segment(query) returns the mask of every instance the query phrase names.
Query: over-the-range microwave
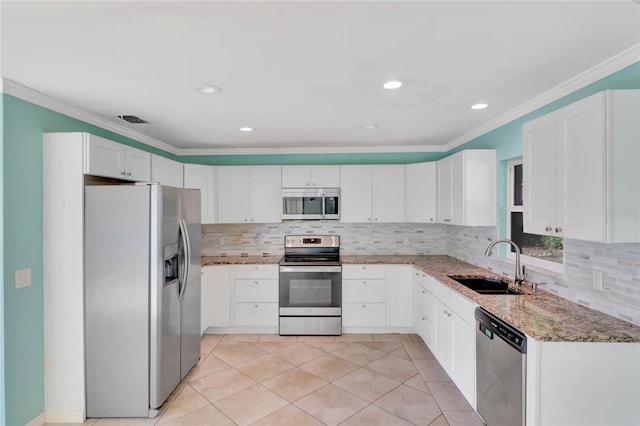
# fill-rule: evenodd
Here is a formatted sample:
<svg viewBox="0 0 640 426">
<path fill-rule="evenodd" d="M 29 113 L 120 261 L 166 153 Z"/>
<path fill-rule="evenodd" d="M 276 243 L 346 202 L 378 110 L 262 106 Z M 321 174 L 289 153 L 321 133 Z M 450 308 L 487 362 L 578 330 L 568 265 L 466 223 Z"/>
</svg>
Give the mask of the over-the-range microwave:
<svg viewBox="0 0 640 426">
<path fill-rule="evenodd" d="M 339 202 L 340 188 L 315 189 L 307 188 L 282 188 L 282 220 L 339 220 Z"/>
</svg>

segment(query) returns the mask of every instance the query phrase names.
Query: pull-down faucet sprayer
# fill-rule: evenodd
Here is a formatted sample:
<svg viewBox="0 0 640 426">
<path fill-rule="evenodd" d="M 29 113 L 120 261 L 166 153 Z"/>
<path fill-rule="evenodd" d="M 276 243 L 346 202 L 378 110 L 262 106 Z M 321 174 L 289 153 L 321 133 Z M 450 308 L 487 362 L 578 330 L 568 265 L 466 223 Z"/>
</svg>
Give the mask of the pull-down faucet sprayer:
<svg viewBox="0 0 640 426">
<path fill-rule="evenodd" d="M 491 251 L 494 246 L 502 242 L 510 244 L 515 250 L 516 255 L 514 281 L 516 285 L 521 285 L 525 278 L 525 267 L 521 266 L 520 259 L 521 250 L 517 244 L 511 240 L 507 239 L 498 239 L 491 242 L 487 248 L 485 252 L 485 256 L 491 256 Z"/>
</svg>

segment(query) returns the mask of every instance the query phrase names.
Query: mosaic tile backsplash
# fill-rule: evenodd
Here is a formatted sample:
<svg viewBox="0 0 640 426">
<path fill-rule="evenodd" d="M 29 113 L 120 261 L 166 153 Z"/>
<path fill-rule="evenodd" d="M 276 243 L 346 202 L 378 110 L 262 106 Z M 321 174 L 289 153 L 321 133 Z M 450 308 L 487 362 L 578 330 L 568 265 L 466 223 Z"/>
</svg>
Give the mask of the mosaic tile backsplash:
<svg viewBox="0 0 640 426">
<path fill-rule="evenodd" d="M 329 221 L 289 222 L 277 224 L 223 224 L 203 225 L 203 256 L 224 256 L 259 255 L 282 256 L 284 236 L 294 234 L 337 234 L 341 236 L 341 252 L 346 255 L 367 255 L 414 254 L 437 255 L 445 254 L 513 278 L 514 264 L 494 256 L 485 258 L 484 252 L 489 242 L 497 237 L 497 227 L 468 227 L 448 225 L 395 223 L 389 224 L 350 224 Z M 543 288 L 560 296 L 624 320 L 640 325 L 640 244 L 605 244 L 565 239 L 565 275 L 558 274 L 531 267 L 527 268 L 526 280 L 547 283 Z M 592 286 L 592 274 L 594 270 L 603 272 L 604 291 L 595 291 Z"/>
</svg>

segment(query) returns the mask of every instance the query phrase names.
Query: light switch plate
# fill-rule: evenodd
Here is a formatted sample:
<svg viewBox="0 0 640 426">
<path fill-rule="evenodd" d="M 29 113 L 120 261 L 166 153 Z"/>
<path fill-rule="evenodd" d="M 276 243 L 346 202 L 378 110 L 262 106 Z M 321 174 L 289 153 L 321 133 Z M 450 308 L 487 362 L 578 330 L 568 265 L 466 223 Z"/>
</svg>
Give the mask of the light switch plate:
<svg viewBox="0 0 640 426">
<path fill-rule="evenodd" d="M 18 289 L 30 286 L 31 284 L 31 268 L 19 270 L 15 271 L 15 288 Z"/>
<path fill-rule="evenodd" d="M 603 275 L 601 271 L 596 271 L 595 269 L 592 273 L 593 285 L 593 289 L 599 291 L 604 291 L 603 282 Z"/>
</svg>

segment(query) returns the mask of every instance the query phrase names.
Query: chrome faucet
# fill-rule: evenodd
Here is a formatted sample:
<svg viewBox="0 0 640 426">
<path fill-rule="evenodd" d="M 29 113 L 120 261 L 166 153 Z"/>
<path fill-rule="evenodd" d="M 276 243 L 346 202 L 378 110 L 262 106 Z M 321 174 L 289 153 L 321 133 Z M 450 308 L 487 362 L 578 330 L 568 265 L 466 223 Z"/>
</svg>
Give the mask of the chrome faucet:
<svg viewBox="0 0 640 426">
<path fill-rule="evenodd" d="M 494 246 L 499 243 L 504 242 L 510 244 L 515 249 L 516 257 L 516 261 L 514 279 L 515 284 L 521 285 L 525 278 L 525 267 L 521 266 L 520 257 L 521 251 L 519 247 L 516 243 L 511 240 L 507 239 L 498 239 L 491 242 L 487 248 L 485 252 L 485 256 L 491 256 L 491 251 Z"/>
</svg>

